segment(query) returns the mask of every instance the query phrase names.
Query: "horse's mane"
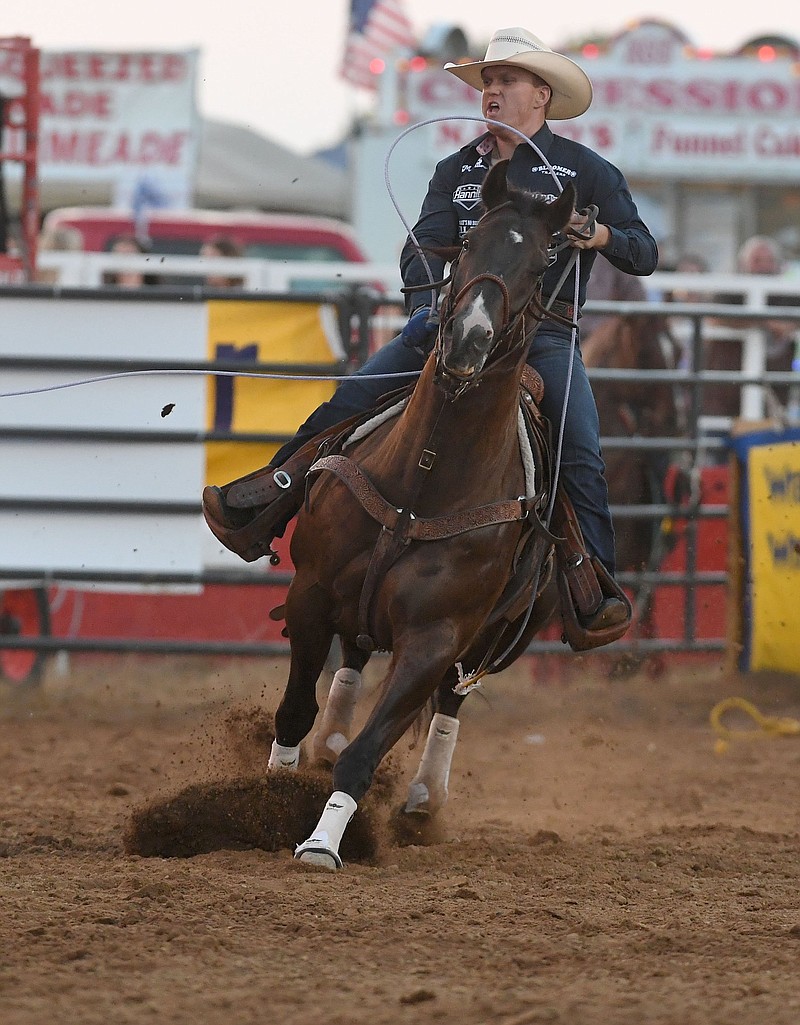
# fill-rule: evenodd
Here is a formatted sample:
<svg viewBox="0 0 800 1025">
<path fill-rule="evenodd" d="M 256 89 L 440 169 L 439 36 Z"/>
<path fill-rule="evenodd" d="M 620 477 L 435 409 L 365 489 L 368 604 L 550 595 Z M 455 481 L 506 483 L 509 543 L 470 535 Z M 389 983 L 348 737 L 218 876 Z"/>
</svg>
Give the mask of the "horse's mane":
<svg viewBox="0 0 800 1025">
<path fill-rule="evenodd" d="M 516 210 L 524 216 L 531 216 L 539 212 L 552 201 L 546 194 L 532 191 L 508 182 L 507 184 L 508 204 L 513 206 Z"/>
</svg>

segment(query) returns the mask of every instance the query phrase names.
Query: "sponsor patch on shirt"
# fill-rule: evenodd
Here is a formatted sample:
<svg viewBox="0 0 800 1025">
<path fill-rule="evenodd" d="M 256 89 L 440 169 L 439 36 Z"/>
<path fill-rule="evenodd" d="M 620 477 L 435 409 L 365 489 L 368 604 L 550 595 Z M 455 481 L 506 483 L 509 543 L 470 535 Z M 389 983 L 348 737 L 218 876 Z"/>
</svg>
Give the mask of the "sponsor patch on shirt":
<svg viewBox="0 0 800 1025">
<path fill-rule="evenodd" d="M 481 185 L 466 183 L 458 186 L 453 195 L 453 201 L 468 210 L 470 210 L 477 206 L 481 200 Z"/>
<path fill-rule="evenodd" d="M 552 165 L 552 169 L 557 175 L 575 178 L 578 174 L 575 170 L 559 165 Z M 535 174 L 541 172 L 551 173 L 551 167 L 548 165 L 539 165 L 531 167 L 531 172 Z"/>
</svg>

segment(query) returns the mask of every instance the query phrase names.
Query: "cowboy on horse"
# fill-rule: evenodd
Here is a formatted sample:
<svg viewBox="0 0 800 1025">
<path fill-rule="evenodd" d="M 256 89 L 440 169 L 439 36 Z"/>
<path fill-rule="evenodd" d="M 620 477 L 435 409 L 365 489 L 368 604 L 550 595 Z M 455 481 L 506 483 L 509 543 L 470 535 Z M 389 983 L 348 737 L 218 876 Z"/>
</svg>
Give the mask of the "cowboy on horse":
<svg viewBox="0 0 800 1025">
<path fill-rule="evenodd" d="M 611 579 L 615 571 L 615 538 L 609 507 L 596 406 L 579 348 L 571 345 L 572 330 L 584 302 L 589 274 L 598 253 L 626 273 L 644 277 L 656 270 L 657 243 L 641 219 L 622 172 L 586 146 L 552 133 L 547 121 L 578 117 L 591 106 L 592 86 L 584 70 L 521 27 L 496 31 L 481 62 L 446 64 L 444 69 L 480 92 L 488 131 L 437 164 L 416 225 L 402 252 L 400 263 L 409 319 L 402 332 L 368 360 L 359 371 L 341 383 L 332 398 L 317 409 L 265 467 L 224 486 L 205 488 L 202 508 L 214 536 L 247 562 L 274 553 L 270 547 L 302 505 L 307 473 L 325 440 L 339 434 L 344 421 L 362 416 L 395 386 L 383 375 L 411 373 L 422 369 L 437 332 L 437 297 L 430 274 L 442 278 L 447 259 L 435 253 L 460 244 L 482 216 L 481 185 L 492 166 L 506 159 L 509 185 L 554 201 L 568 183 L 574 185 L 576 198 L 563 246 L 553 248 L 553 260 L 543 277 L 543 304 L 549 310 L 530 341 L 527 359 L 545 382 L 541 411 L 561 437 L 560 481 L 577 519 L 557 508 L 553 525 L 572 537 L 574 563 L 580 578 L 574 591 L 581 629 L 601 644 L 617 637 L 630 616 L 630 605 L 612 588 L 598 586 L 597 570 Z M 520 132 L 534 144 L 520 143 Z"/>
</svg>

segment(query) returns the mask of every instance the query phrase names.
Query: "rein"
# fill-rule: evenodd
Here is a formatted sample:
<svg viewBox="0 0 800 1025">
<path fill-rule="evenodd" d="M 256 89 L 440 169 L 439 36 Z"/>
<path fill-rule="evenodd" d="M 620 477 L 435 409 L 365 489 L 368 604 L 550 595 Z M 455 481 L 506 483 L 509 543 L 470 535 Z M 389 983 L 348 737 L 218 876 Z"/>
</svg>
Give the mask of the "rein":
<svg viewBox="0 0 800 1025">
<path fill-rule="evenodd" d="M 437 457 L 439 420 L 447 404 L 480 381 L 481 373 L 520 352 L 548 315 L 572 327 L 575 336 L 575 324 L 549 309 L 580 254 L 575 248 L 547 304 L 542 302 L 541 289 L 547 263 L 537 276 L 530 293 L 514 313 L 508 287 L 502 276 L 485 270 L 470 278 L 454 295 L 451 287 L 445 298 L 434 350 L 435 370 L 433 381 L 444 391 L 427 443 L 423 445 L 407 500 L 401 508 L 391 507 L 352 458 L 336 455 L 324 456 L 311 467 L 308 475 L 328 471 L 345 484 L 367 514 L 382 526 L 364 578 L 359 602 L 357 647 L 368 652 L 375 648 L 373 624 L 374 597 L 389 570 L 412 541 L 440 540 L 483 527 L 502 523 L 527 522 L 529 530 L 553 544 L 558 540 L 548 530 L 555 498 L 556 478 L 551 481 L 552 493 L 547 501 L 546 493 L 496 503 L 447 516 L 418 519 L 412 511 Z M 484 355 L 478 370 L 463 378 L 449 371 L 444 362 L 444 339 L 465 297 L 485 281 L 498 287 L 502 302 L 502 319 L 489 351 Z M 514 639 L 498 657 L 496 653 L 507 627 L 501 622 L 478 670 L 465 677 L 459 666 L 459 686 L 468 689 L 503 662 L 528 626 L 538 594 L 542 563 L 536 565 L 527 605 Z M 550 265 L 570 242 L 568 233 L 560 233 L 559 240 L 547 246 Z M 467 242 L 451 261 L 450 275 L 441 283 L 452 283 L 458 272 L 458 262 L 467 248 Z M 536 320 L 532 332 L 526 331 L 524 319 L 527 312 Z M 535 511 L 542 502 L 547 502 L 547 514 L 543 521 Z M 513 203 L 504 203 L 487 211 L 487 215 Z M 590 238 L 594 231 L 593 222 L 588 233 L 579 237 Z M 422 290 L 412 286 L 403 292 Z"/>
<path fill-rule="evenodd" d="M 558 542 L 541 520 L 539 511 L 547 500 L 547 492 L 540 487 L 532 497 L 525 495 L 430 518 L 419 517 L 412 511 L 437 456 L 437 439 L 440 418 L 447 405 L 449 396 L 443 394 L 436 418 L 421 454 L 408 499 L 401 508 L 394 506 L 384 498 L 369 478 L 352 458 L 336 453 L 320 456 L 308 470 L 307 480 L 320 473 L 331 473 L 345 485 L 362 508 L 381 528 L 366 573 L 359 601 L 358 614 L 359 631 L 356 642 L 360 650 L 371 651 L 375 649 L 372 627 L 374 597 L 388 571 L 412 542 L 440 541 L 482 528 L 507 523 L 521 523 L 549 544 Z M 529 439 L 532 446 L 542 446 L 545 438 L 534 430 L 530 411 L 526 404 L 534 401 L 532 391 L 536 382 L 523 379 L 520 383 L 520 408 L 528 423 Z M 538 591 L 541 566 L 535 574 L 529 606 L 523 618 L 523 629 L 529 620 Z M 487 655 L 491 659 L 505 628 L 501 623 Z M 506 656 L 507 650 L 489 667 L 481 667 L 481 676 L 490 671 Z M 460 672 L 461 685 L 466 680 Z"/>
</svg>

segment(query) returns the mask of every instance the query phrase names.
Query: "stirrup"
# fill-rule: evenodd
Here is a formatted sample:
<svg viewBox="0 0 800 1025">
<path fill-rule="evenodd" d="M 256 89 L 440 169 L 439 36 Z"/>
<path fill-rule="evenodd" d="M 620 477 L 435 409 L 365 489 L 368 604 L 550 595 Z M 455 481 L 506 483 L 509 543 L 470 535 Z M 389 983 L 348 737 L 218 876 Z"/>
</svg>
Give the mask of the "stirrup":
<svg viewBox="0 0 800 1025">
<path fill-rule="evenodd" d="M 280 557 L 272 546 L 273 540 L 298 510 L 301 502 L 290 491 L 285 491 L 263 508 L 251 507 L 252 516 L 249 521 L 238 527 L 229 525 L 231 521 L 227 516 L 224 490 L 208 486 L 203 492 L 203 512 L 207 525 L 216 538 L 229 550 L 247 562 L 252 562 L 267 555 L 271 565 L 279 565 Z M 232 520 L 241 511 L 234 507 Z"/>
<path fill-rule="evenodd" d="M 557 576 L 563 631 L 563 640 L 575 651 L 583 651 L 606 645 L 621 638 L 629 629 L 632 619 L 632 606 L 628 597 L 611 576 L 597 557 L 592 556 L 589 562 L 596 575 L 602 596 L 602 600 L 595 614 L 603 609 L 603 602 L 609 598 L 617 599 L 622 607 L 606 624 L 600 617 L 600 622 L 587 624 L 582 621 L 574 600 L 566 574 L 560 570 Z"/>
</svg>

